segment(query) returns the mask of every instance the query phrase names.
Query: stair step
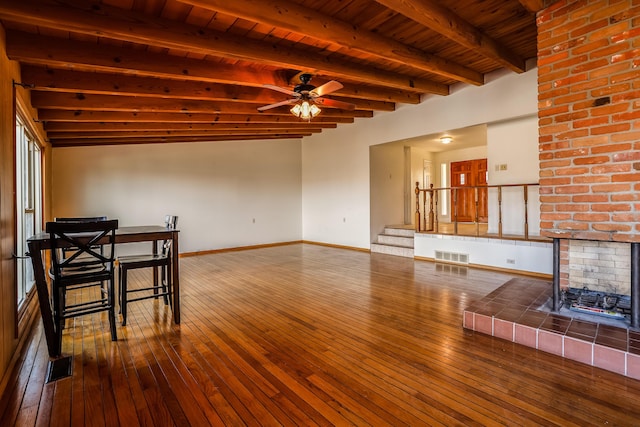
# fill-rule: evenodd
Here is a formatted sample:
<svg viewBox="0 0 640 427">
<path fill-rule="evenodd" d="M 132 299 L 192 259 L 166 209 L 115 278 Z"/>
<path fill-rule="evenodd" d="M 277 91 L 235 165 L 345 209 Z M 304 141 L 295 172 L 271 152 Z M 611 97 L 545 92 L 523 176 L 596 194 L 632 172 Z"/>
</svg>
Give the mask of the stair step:
<svg viewBox="0 0 640 427">
<path fill-rule="evenodd" d="M 414 258 L 414 237 L 415 231 L 411 226 L 401 225 L 396 226 L 392 225 L 384 227 L 384 232 L 377 236 L 376 242 L 372 243 L 370 249 L 372 253 L 379 253 L 404 257 L 410 258 Z"/>
<path fill-rule="evenodd" d="M 383 233 L 387 235 L 402 236 L 409 237 L 413 237 L 415 233 L 415 230 L 411 228 L 401 227 L 386 226 Z"/>
<path fill-rule="evenodd" d="M 400 246 L 405 247 L 414 248 L 414 237 L 409 237 L 394 235 L 383 234 L 379 234 L 377 238 L 377 242 L 376 243 L 396 246 Z"/>
<path fill-rule="evenodd" d="M 372 253 L 379 253 L 383 254 L 399 256 L 409 258 L 414 258 L 414 249 L 409 247 L 403 246 L 386 245 L 377 243 L 372 243 L 370 249 Z"/>
</svg>

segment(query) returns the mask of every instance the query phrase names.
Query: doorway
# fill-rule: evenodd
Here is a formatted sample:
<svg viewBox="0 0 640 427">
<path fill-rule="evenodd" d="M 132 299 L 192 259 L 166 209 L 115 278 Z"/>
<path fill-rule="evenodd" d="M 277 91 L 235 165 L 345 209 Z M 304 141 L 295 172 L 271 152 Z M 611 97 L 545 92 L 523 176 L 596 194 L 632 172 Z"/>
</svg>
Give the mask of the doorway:
<svg viewBox="0 0 640 427">
<path fill-rule="evenodd" d="M 451 190 L 452 209 L 453 219 L 459 222 L 476 222 L 476 203 L 477 201 L 477 222 L 487 222 L 488 218 L 487 199 L 487 188 L 478 188 L 476 201 L 476 190 L 472 187 L 487 186 L 487 158 L 463 161 L 451 162 L 450 169 L 451 187 L 463 187 L 456 190 Z"/>
</svg>

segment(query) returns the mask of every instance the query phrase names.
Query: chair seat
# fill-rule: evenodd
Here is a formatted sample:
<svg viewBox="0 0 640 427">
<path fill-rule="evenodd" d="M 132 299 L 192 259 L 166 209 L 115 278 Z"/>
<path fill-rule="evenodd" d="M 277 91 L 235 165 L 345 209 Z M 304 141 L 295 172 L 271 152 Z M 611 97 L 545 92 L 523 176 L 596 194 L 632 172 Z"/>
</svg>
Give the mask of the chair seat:
<svg viewBox="0 0 640 427">
<path fill-rule="evenodd" d="M 120 266 L 124 266 L 132 268 L 139 266 L 148 266 L 163 265 L 167 263 L 169 258 L 166 254 L 141 254 L 139 255 L 134 255 L 118 257 L 118 262 Z"/>
<path fill-rule="evenodd" d="M 112 274 L 111 269 L 104 265 L 100 266 L 96 266 L 85 268 L 75 268 L 65 269 L 60 272 L 59 281 L 62 282 L 73 282 L 77 281 L 86 282 L 86 280 L 96 281 L 109 280 Z"/>
</svg>

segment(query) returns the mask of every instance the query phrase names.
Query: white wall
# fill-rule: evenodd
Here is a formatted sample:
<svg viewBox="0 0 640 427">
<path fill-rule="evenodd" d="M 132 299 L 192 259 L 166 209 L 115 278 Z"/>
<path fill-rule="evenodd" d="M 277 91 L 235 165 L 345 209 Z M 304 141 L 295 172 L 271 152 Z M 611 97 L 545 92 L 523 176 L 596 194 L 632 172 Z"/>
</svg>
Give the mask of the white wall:
<svg viewBox="0 0 640 427">
<path fill-rule="evenodd" d="M 418 105 L 401 105 L 396 112 L 376 114 L 373 118 L 357 120 L 353 125 L 341 125 L 336 129 L 303 139 L 302 145 L 303 239 L 363 248 L 368 249 L 370 245 L 369 210 L 369 146 L 479 124 L 497 122 L 512 118 L 531 115 L 537 113 L 537 68 L 521 74 L 502 72 L 488 76 L 488 82 L 481 87 L 461 85 L 454 88 L 451 95 L 445 97 L 431 96 Z M 530 160 L 537 163 L 537 155 Z"/>
<path fill-rule="evenodd" d="M 404 216 L 405 160 L 404 146 L 400 144 L 384 144 L 370 147 L 370 223 L 371 227 L 370 236 L 371 242 L 375 241 L 375 237 L 384 230 L 385 225 L 404 224 Z"/>
<path fill-rule="evenodd" d="M 538 114 L 490 124 L 487 129 L 487 136 L 489 184 L 493 185 L 506 184 L 524 184 L 537 183 L 539 179 L 539 162 L 531 159 L 538 159 L 539 152 L 538 143 Z M 502 211 L 503 233 L 523 235 L 524 230 L 524 197 L 522 188 L 504 188 L 502 194 Z M 539 189 L 536 185 L 528 188 L 528 197 L 527 210 L 530 220 L 528 225 L 530 235 L 540 235 L 540 229 L 539 218 L 540 214 Z M 489 190 L 489 232 L 498 232 L 498 203 L 496 190 Z M 506 165 L 506 170 L 496 170 L 497 165 Z"/>
<path fill-rule="evenodd" d="M 310 144 L 302 143 L 302 179 L 303 183 L 302 196 L 303 211 L 302 218 L 304 240 L 364 248 L 369 248 L 370 222 L 369 148 L 369 144 L 359 138 L 350 138 L 343 134 L 367 122 L 359 122 L 327 132 L 321 142 Z"/>
<path fill-rule="evenodd" d="M 434 169 L 436 166 L 434 160 L 434 153 L 425 148 L 419 147 L 411 147 L 411 181 L 410 183 L 412 199 L 415 203 L 415 193 L 414 191 L 416 182 L 419 182 L 419 187 L 422 189 L 429 186 L 425 184 L 424 172 L 424 165 L 425 161 L 431 162 L 431 181 L 435 188 L 438 172 Z"/>
<path fill-rule="evenodd" d="M 52 186 L 53 216 L 81 216 L 104 215 L 120 219 L 120 225 L 162 224 L 165 214 L 171 213 L 179 216 L 180 252 L 190 252 L 297 240 L 301 240 L 301 148 L 299 140 L 254 141 L 61 148 L 54 149 L 52 161 L 53 173 Z"/>
<path fill-rule="evenodd" d="M 434 188 L 436 185 L 436 180 L 439 174 L 433 153 L 427 149 L 420 147 L 411 147 L 411 175 L 408 192 L 409 201 L 408 205 L 410 223 L 415 226 L 415 209 L 416 203 L 415 186 L 417 181 L 421 189 L 429 188 L 428 184 L 425 180 L 425 161 L 431 162 L 430 178 Z M 424 196 L 420 197 L 420 211 L 424 213 Z M 429 206 L 426 209 L 428 213 Z"/>
</svg>

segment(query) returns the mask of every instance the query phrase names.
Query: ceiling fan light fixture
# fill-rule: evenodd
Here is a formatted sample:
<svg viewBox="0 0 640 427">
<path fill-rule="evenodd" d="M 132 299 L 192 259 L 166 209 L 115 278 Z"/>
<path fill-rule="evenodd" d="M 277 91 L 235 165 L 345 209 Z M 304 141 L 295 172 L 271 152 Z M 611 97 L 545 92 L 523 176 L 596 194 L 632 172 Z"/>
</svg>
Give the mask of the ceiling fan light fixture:
<svg viewBox="0 0 640 427">
<path fill-rule="evenodd" d="M 290 110 L 293 115 L 300 118 L 305 120 L 309 120 L 312 118 L 317 116 L 321 111 L 321 110 L 318 106 L 314 104 L 310 104 L 307 100 L 303 100 L 303 101 L 294 105 Z"/>
<path fill-rule="evenodd" d="M 316 117 L 321 111 L 321 109 L 315 104 L 311 104 L 310 108 L 310 112 L 312 117 Z"/>
</svg>

